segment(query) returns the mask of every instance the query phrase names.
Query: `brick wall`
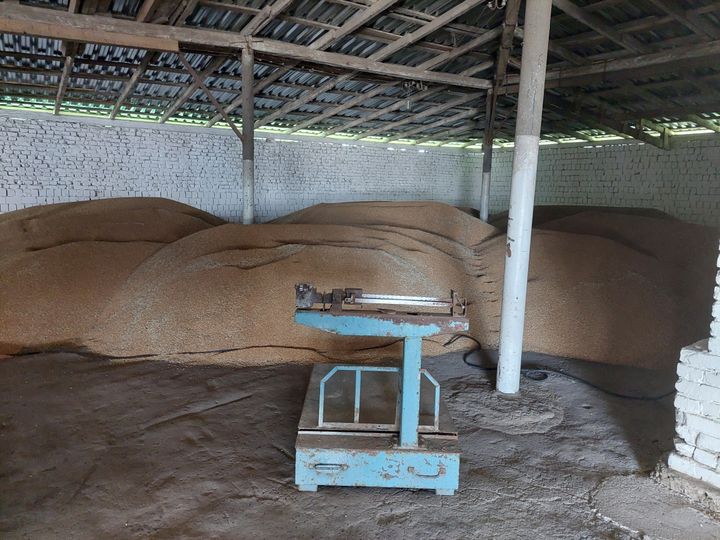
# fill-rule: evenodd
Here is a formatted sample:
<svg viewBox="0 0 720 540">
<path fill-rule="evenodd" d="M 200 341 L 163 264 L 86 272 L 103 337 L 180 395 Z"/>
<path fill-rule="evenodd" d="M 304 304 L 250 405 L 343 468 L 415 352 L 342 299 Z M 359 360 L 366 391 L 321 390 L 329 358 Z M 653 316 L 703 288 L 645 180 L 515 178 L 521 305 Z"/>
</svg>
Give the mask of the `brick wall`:
<svg viewBox="0 0 720 540">
<path fill-rule="evenodd" d="M 202 209 L 228 220 L 239 221 L 242 207 L 242 164 L 240 143 L 231 131 L 118 122 L 0 111 L 0 212 L 41 204 L 110 197 L 157 196 L 171 198 Z M 268 139 L 256 139 L 256 215 L 258 220 L 265 221 L 317 203 L 359 200 L 436 200 L 458 205 L 468 205 L 479 198 L 480 165 L 477 155 L 455 149 L 389 148 L 385 145 L 358 145 L 312 139 Z"/>
<path fill-rule="evenodd" d="M 634 143 L 610 144 L 590 147 L 586 145 L 570 146 L 543 146 L 540 151 L 535 202 L 539 205 L 555 204 L 654 208 L 688 221 L 720 227 L 720 137 L 691 141 L 676 137 L 673 150 L 665 151 L 649 145 L 639 145 Z M 493 184 L 491 190 L 491 212 L 507 209 L 509 202 L 509 188 L 513 154 L 509 151 L 496 151 L 493 158 Z"/>
<path fill-rule="evenodd" d="M 242 205 L 240 144 L 230 131 L 51 116 L 47 114 L 0 110 L 0 212 L 38 204 L 119 196 L 162 196 L 185 202 L 229 220 L 239 221 Z M 262 222 L 316 203 L 361 200 L 431 199 L 458 205 L 478 207 L 482 159 L 479 151 L 452 149 L 422 149 L 366 143 L 346 143 L 317 139 L 267 138 L 256 140 L 256 215 Z M 720 138 L 695 141 L 678 141 L 676 149 L 666 152 L 647 145 L 623 144 L 589 149 L 581 146 L 543 147 L 540 154 L 536 202 L 542 204 L 593 205 L 653 207 L 693 222 L 720 226 Z M 507 210 L 513 151 L 497 150 L 494 156 L 491 213 Z"/>
</svg>

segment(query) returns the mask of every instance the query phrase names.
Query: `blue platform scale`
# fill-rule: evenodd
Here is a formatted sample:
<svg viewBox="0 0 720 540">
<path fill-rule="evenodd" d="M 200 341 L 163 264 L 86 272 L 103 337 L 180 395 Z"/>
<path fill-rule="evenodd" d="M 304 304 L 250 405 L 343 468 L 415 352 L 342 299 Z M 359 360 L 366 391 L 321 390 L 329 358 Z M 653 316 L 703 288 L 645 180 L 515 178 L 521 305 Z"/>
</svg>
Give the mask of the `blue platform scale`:
<svg viewBox="0 0 720 540">
<path fill-rule="evenodd" d="M 440 385 L 421 365 L 422 337 L 465 331 L 469 328 L 464 300 L 452 291 L 449 298 L 445 298 L 368 294 L 359 289 L 335 289 L 330 293 L 319 293 L 310 284 L 298 284 L 296 288 L 295 323 L 341 335 L 395 337 L 404 339 L 402 367 L 389 367 L 350 365 L 315 365 L 310 379 L 296 440 L 295 481 L 300 491 L 316 491 L 318 486 L 354 486 L 432 489 L 442 495 L 452 495 L 458 487 L 460 454 L 456 430 L 440 398 Z"/>
</svg>

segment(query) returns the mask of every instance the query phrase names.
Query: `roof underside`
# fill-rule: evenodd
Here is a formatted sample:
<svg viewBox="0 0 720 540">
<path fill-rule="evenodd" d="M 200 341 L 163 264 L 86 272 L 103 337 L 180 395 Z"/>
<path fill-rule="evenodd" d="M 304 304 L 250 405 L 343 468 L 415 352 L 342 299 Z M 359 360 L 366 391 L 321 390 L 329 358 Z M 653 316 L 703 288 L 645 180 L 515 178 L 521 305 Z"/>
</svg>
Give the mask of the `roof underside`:
<svg viewBox="0 0 720 540">
<path fill-rule="evenodd" d="M 106 24 L 116 21 L 135 21 L 137 27 L 199 28 L 236 34 L 239 42 L 248 38 L 300 45 L 308 59 L 256 51 L 253 79 L 255 127 L 260 130 L 417 144 L 473 145 L 482 139 L 491 103 L 486 87 L 493 87 L 496 100 L 493 128 L 498 145 L 512 141 L 524 21 L 518 0 L 37 0 L 19 4 L 0 1 L 0 29 L 16 28 L 12 13 L 45 12 Z M 667 149 L 673 135 L 720 132 L 720 3 L 715 0 L 554 0 L 542 138 L 549 142 L 597 141 L 633 137 Z M 176 52 L 93 43 L 91 38 L 80 40 L 60 39 L 56 30 L 66 23 L 59 21 L 52 29 L 0 34 L 0 106 L 41 109 L 125 119 L 219 127 L 228 126 L 205 91 L 182 64 Z M 199 47 L 181 43 L 182 52 L 233 123 L 241 124 L 241 52 L 224 47 Z M 314 50 L 335 53 L 337 58 L 364 59 L 371 68 L 351 69 L 335 62 L 314 61 Z M 393 69 L 413 68 L 394 77 Z M 437 77 L 448 77 L 447 85 L 436 82 Z"/>
</svg>

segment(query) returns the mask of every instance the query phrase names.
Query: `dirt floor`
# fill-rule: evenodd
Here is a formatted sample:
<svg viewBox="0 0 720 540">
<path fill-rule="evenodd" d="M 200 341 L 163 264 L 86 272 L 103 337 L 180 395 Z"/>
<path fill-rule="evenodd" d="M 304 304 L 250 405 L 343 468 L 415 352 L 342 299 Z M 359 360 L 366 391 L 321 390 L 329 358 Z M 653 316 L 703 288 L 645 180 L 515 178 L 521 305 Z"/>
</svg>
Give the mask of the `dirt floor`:
<svg viewBox="0 0 720 540">
<path fill-rule="evenodd" d="M 443 385 L 443 394 L 459 429 L 462 455 L 460 490 L 453 498 L 412 490 L 345 488 L 322 488 L 316 493 L 298 493 L 293 483 L 293 451 L 296 427 L 311 366 L 297 363 L 267 367 L 238 367 L 231 353 L 215 355 L 107 360 L 70 354 L 40 354 L 0 359 L 0 535 L 4 538 L 389 538 L 609 538 L 720 538 L 720 524 L 648 476 L 672 445 L 674 423 L 672 396 L 650 402 L 614 397 L 551 370 L 544 381 L 523 377 L 521 396 L 513 402 L 493 394 L 493 373 L 465 365 L 459 352 L 428 359 L 425 364 Z M 603 388 L 633 395 L 656 396 L 672 390 L 674 374 L 529 355 L 525 365 L 541 365 L 586 379 Z M 494 354 L 471 354 L 467 361 L 491 365 Z"/>
</svg>

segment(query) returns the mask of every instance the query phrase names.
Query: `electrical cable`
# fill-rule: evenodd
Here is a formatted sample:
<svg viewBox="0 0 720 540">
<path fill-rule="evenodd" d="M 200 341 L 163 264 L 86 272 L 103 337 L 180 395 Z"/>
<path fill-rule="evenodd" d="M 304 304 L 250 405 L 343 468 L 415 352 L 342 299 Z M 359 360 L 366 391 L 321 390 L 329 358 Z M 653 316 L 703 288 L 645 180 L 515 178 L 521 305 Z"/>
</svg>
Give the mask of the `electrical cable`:
<svg viewBox="0 0 720 540">
<path fill-rule="evenodd" d="M 579 382 L 608 395 L 623 399 L 642 401 L 659 401 L 674 394 L 676 390 L 672 390 L 657 396 L 640 396 L 620 393 L 604 388 L 578 376 L 556 369 L 546 366 L 533 366 L 531 367 L 521 368 L 521 372 L 527 378 L 534 380 L 544 380 L 547 376 L 547 372 L 551 372 Z M 490 372 L 497 371 L 497 366 L 484 366 L 467 361 L 468 356 L 481 349 L 481 344 L 479 340 L 468 334 L 459 333 L 454 335 L 442 346 L 446 347 L 461 338 L 466 338 L 472 340 L 479 346 L 463 354 L 463 362 L 469 366 L 483 371 Z M 540 374 L 545 374 L 545 377 L 541 377 Z"/>
</svg>

